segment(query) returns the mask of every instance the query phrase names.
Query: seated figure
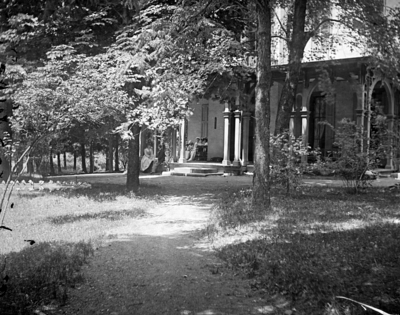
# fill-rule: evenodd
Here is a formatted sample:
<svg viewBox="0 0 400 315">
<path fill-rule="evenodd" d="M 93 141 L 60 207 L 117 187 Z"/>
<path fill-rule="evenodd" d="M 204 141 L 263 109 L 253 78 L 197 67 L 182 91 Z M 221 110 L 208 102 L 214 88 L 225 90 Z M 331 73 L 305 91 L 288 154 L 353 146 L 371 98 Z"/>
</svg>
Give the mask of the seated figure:
<svg viewBox="0 0 400 315">
<path fill-rule="evenodd" d="M 141 171 L 145 173 L 151 172 L 154 161 L 154 157 L 152 149 L 150 144 L 145 148 L 144 153 L 144 154 L 141 161 Z"/>
</svg>

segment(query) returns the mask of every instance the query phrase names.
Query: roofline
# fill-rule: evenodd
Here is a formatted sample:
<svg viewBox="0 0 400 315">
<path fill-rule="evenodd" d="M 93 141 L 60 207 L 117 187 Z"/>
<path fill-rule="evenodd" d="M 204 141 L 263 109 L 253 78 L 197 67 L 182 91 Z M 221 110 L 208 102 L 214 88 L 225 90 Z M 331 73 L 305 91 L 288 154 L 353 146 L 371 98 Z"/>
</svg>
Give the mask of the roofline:
<svg viewBox="0 0 400 315">
<path fill-rule="evenodd" d="M 302 68 L 316 68 L 316 67 L 328 65 L 329 66 L 348 64 L 353 63 L 362 63 L 367 64 L 373 60 L 373 57 L 369 56 L 364 56 L 362 57 L 347 58 L 339 59 L 324 60 L 318 61 L 308 62 L 302 63 Z M 272 66 L 272 70 L 282 70 L 282 68 L 286 68 L 290 65 L 286 64 L 281 64 L 283 65 L 276 65 Z"/>
</svg>

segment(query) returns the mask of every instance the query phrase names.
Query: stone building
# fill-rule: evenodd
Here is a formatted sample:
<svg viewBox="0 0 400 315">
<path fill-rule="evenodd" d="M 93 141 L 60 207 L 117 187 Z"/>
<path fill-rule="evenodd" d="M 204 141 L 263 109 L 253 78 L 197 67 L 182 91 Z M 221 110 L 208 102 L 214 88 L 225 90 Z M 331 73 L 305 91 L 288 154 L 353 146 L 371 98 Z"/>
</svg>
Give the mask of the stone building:
<svg viewBox="0 0 400 315">
<path fill-rule="evenodd" d="M 328 126 L 318 123 L 324 121 L 335 127 L 342 118 L 349 118 L 367 130 L 370 126 L 369 116 L 371 103 L 379 104 L 385 116 L 389 130 L 399 132 L 400 93 L 380 71 L 371 67 L 371 59 L 363 48 L 351 46 L 347 40 L 332 43 L 329 49 L 318 50 L 320 44 L 311 40 L 307 45 L 302 67 L 302 78 L 297 90 L 296 103 L 293 109 L 290 125 L 291 132 L 297 137 L 301 137 L 304 145 L 308 145 L 313 149 L 319 148 L 324 156 L 335 154 L 334 133 Z M 204 137 L 208 138 L 206 161 L 221 164 L 220 170 L 246 171 L 254 156 L 254 95 L 255 81 L 246 87 L 246 91 L 239 91 L 235 101 L 223 103 L 213 99 L 200 99 L 190 105 L 194 114 L 182 122 L 179 132 L 175 159 L 177 163 L 172 167 L 187 166 L 184 151 L 186 141 Z M 287 62 L 282 43 L 278 40 L 274 44 L 273 84 L 271 88 L 271 130 L 274 130 L 278 103 L 286 73 Z M 328 71 L 334 92 L 334 104 L 326 102 L 324 94 L 319 87 L 318 80 L 321 67 Z M 392 152 L 387 152 L 387 156 L 380 166 L 389 169 L 399 169 L 399 158 Z M 329 32 L 342 37 L 353 35 L 341 25 L 330 25 Z M 400 0 L 386 0 L 383 7 L 399 5 Z M 283 17 L 285 13 L 282 9 L 276 15 Z M 322 56 L 316 56 L 315 51 L 321 51 Z M 256 64 L 254 58 L 250 63 Z M 334 16 L 336 12 L 330 12 Z"/>
</svg>

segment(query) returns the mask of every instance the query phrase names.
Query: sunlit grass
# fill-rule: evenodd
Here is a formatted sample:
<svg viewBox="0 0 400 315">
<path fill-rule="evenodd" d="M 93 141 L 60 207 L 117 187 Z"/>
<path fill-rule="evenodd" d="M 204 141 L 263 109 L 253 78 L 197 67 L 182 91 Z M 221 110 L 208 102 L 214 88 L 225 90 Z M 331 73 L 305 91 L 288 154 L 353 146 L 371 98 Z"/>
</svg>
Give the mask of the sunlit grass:
<svg viewBox="0 0 400 315">
<path fill-rule="evenodd" d="M 69 190 L 57 192 L 27 193 L 14 192 L 11 200 L 15 205 L 13 209 L 9 209 L 3 224 L 14 231 L 0 230 L 2 241 L 1 240 L 0 253 L 7 253 L 11 251 L 18 251 L 27 246 L 26 239 L 31 239 L 37 242 L 59 241 L 77 242 L 81 241 L 98 240 L 109 229 L 128 224 L 131 220 L 135 220 L 145 215 L 146 209 L 154 206 L 156 202 L 146 197 L 137 197 L 125 193 L 122 187 L 109 189 L 105 187 L 100 187 L 90 190 L 75 191 Z"/>
</svg>

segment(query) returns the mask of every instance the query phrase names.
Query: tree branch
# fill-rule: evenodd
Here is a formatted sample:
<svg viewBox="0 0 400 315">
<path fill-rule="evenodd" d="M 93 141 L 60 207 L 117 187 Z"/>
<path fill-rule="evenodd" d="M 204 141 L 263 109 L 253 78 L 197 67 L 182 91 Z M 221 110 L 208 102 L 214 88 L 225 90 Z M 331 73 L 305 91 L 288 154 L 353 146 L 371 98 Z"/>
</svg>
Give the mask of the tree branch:
<svg viewBox="0 0 400 315">
<path fill-rule="evenodd" d="M 279 38 L 287 42 L 289 42 L 288 39 L 280 35 L 272 35 L 271 38 Z"/>
<path fill-rule="evenodd" d="M 278 15 L 274 9 L 274 12 L 280 26 L 286 35 L 287 38 L 288 36 L 288 32 L 286 28 L 284 26 Z"/>
<path fill-rule="evenodd" d="M 315 36 L 315 35 L 321 26 L 326 23 L 331 22 L 335 22 L 340 23 L 347 26 L 343 21 L 336 19 L 327 18 L 318 23 L 317 26 L 311 31 L 306 33 L 306 41 L 308 41 L 311 37 Z"/>
</svg>

